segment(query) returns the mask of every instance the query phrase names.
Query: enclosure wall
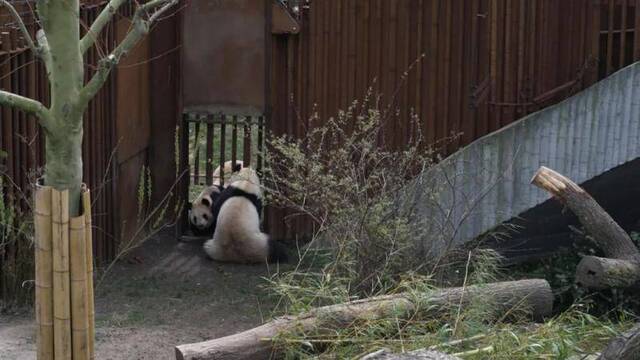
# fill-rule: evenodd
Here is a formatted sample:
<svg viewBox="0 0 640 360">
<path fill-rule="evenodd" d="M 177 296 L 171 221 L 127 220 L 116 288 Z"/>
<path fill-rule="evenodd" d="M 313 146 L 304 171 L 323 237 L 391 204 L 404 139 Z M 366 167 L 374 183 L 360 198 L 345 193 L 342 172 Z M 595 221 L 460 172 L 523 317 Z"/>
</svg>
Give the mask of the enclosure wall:
<svg viewBox="0 0 640 360">
<path fill-rule="evenodd" d="M 419 116 L 421 132 L 429 144 L 437 144 L 447 154 L 526 115 L 565 99 L 640 57 L 640 36 L 636 36 L 640 23 L 640 1 L 633 0 L 360 0 L 289 1 L 300 24 L 300 33 L 296 35 L 274 35 L 272 57 L 272 97 L 273 113 L 268 126 L 277 134 L 303 135 L 310 126 L 308 119 L 317 110 L 321 123 L 356 100 L 362 100 L 370 87 L 375 95 L 381 95 L 381 108 L 397 109 L 398 116 L 391 119 L 385 130 L 385 144 L 397 147 L 403 145 L 419 130 L 408 121 L 412 112 Z M 269 219 L 270 230 L 276 237 L 290 237 L 298 229 L 309 227 L 305 222 L 289 228 L 284 224 L 285 211 L 273 210 Z M 437 143 L 453 134 L 461 135 L 451 142 Z"/>
</svg>

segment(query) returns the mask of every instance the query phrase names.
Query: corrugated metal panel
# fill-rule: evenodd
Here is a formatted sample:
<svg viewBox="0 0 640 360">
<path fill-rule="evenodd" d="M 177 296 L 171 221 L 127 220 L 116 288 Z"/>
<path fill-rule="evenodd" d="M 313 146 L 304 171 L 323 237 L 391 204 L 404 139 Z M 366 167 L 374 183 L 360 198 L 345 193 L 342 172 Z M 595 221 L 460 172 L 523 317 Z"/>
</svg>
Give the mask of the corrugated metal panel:
<svg viewBox="0 0 640 360">
<path fill-rule="evenodd" d="M 549 194 L 531 185 L 529 180 L 540 166 L 547 166 L 581 183 L 639 157 L 640 149 L 640 63 L 635 63 L 582 92 L 559 104 L 528 116 L 494 133 L 479 139 L 451 156 L 419 177 L 409 193 L 419 210 L 421 221 L 427 221 L 430 226 L 429 234 L 425 234 L 425 250 L 443 248 L 451 239 L 453 244 L 459 244 L 472 239 L 488 231 L 549 199 Z"/>
</svg>

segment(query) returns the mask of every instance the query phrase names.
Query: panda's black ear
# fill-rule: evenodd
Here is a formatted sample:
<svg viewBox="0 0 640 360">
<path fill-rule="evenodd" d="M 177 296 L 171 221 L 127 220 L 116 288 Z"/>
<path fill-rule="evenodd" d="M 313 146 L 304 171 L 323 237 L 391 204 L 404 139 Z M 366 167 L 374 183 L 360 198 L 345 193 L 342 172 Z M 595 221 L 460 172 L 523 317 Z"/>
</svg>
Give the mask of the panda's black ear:
<svg viewBox="0 0 640 360">
<path fill-rule="evenodd" d="M 186 209 L 188 210 L 192 210 L 193 206 L 193 204 L 189 202 L 186 204 Z"/>
<path fill-rule="evenodd" d="M 202 201 L 202 204 L 208 207 L 212 206 L 211 199 L 210 197 L 203 197 L 201 201 Z"/>
<path fill-rule="evenodd" d="M 235 166 L 233 168 L 233 172 L 237 172 L 241 170 L 242 166 L 241 164 L 235 164 Z"/>
</svg>

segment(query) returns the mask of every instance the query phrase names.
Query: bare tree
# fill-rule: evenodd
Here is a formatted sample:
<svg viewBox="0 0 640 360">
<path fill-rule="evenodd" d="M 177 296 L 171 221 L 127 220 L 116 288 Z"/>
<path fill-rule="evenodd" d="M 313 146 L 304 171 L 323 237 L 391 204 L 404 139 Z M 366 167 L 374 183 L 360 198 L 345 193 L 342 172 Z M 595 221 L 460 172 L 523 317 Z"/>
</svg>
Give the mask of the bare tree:
<svg viewBox="0 0 640 360">
<path fill-rule="evenodd" d="M 152 24 L 180 0 L 151 0 L 138 6 L 134 14 L 129 31 L 123 40 L 114 50 L 99 61 L 98 69 L 90 81 L 84 83 L 84 66 L 83 55 L 93 46 L 104 28 L 112 19 L 125 0 L 110 0 L 83 37 L 80 36 L 80 0 L 36 0 L 38 22 L 41 26 L 34 41 L 15 7 L 8 0 L 0 0 L 0 5 L 8 9 L 18 25 L 30 49 L 44 64 L 46 68 L 50 87 L 51 105 L 47 108 L 39 101 L 8 92 L 0 90 L 0 105 L 17 108 L 37 117 L 45 135 L 46 156 L 44 174 L 44 184 L 59 190 L 69 190 L 69 212 L 72 217 L 80 214 L 80 196 L 82 180 L 82 165 L 83 114 L 89 102 L 98 92 L 108 79 L 110 73 L 118 63 L 149 31 Z"/>
</svg>

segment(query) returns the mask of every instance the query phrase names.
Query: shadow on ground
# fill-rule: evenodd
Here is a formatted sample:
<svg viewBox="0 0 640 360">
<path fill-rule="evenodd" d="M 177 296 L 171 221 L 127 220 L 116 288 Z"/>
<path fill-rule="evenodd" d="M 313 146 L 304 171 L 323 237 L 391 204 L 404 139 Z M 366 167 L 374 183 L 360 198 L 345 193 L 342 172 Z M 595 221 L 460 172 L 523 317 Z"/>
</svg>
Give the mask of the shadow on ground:
<svg viewBox="0 0 640 360">
<path fill-rule="evenodd" d="M 278 270 L 275 266 L 222 264 L 208 260 L 201 249 L 201 243 L 177 243 L 171 234 L 167 233 L 150 240 L 127 260 L 117 263 L 102 281 L 98 281 L 96 289 L 96 358 L 103 360 L 174 359 L 174 345 L 200 341 L 227 335 L 256 326 L 270 315 L 274 302 L 263 288 L 265 284 L 264 278 Z M 0 316 L 0 359 L 22 360 L 35 359 L 35 328 L 31 313 L 12 316 Z"/>
</svg>

